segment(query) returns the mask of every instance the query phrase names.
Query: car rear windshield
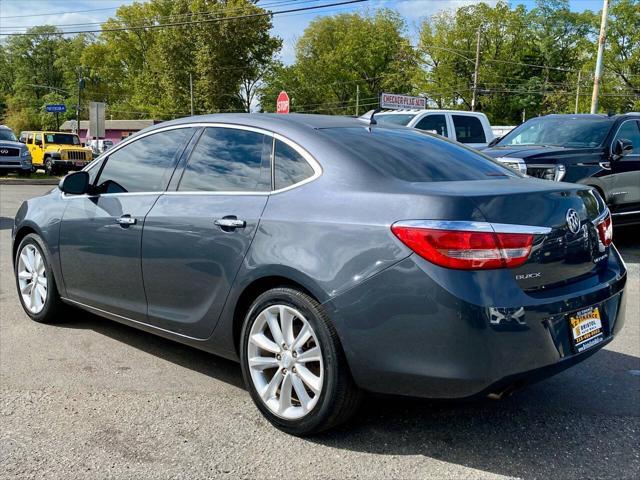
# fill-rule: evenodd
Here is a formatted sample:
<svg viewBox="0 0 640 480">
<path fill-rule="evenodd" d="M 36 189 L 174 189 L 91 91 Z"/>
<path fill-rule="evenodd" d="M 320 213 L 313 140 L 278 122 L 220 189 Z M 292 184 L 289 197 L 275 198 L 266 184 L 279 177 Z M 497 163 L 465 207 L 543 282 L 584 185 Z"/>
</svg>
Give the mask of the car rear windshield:
<svg viewBox="0 0 640 480">
<path fill-rule="evenodd" d="M 45 135 L 46 143 L 53 144 L 77 145 L 81 145 L 79 139 L 76 135 L 70 134 L 53 134 L 47 133 Z"/>
<path fill-rule="evenodd" d="M 556 117 L 542 117 L 531 119 L 508 133 L 497 145 L 502 146 L 533 145 L 543 145 L 567 147 L 582 148 L 596 147 L 602 144 L 613 123 L 610 119 L 602 118 L 585 118 L 566 116 L 558 116 Z"/>
<path fill-rule="evenodd" d="M 384 124 L 392 124 L 396 125 L 405 126 L 417 115 L 414 114 L 379 114 L 374 116 L 377 123 Z"/>
<path fill-rule="evenodd" d="M 330 138 L 351 154 L 388 176 L 410 182 L 458 181 L 465 180 L 480 180 L 499 177 L 516 177 L 520 175 L 474 150 L 418 130 L 380 127 L 369 128 L 368 127 L 328 128 Z"/>
</svg>

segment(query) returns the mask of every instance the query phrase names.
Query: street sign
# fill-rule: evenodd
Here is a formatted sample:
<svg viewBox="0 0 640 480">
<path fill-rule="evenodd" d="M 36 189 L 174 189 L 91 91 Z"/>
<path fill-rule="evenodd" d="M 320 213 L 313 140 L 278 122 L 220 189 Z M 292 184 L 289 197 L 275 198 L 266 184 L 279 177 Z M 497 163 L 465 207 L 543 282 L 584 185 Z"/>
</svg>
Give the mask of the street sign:
<svg viewBox="0 0 640 480">
<path fill-rule="evenodd" d="M 400 95 L 389 93 L 382 93 L 380 99 L 380 108 L 385 109 L 426 109 L 426 98 L 422 97 L 416 97 L 404 95 Z"/>
<path fill-rule="evenodd" d="M 45 107 L 47 112 L 52 113 L 62 113 L 66 112 L 66 106 L 63 104 L 50 104 Z"/>
<path fill-rule="evenodd" d="M 99 138 L 105 138 L 105 103 L 101 102 L 90 102 L 89 109 L 90 116 L 89 127 L 89 131 L 86 137 Z"/>
<path fill-rule="evenodd" d="M 281 91 L 278 96 L 277 99 L 277 106 L 276 113 L 283 114 L 288 114 L 289 112 L 289 98 L 288 94 L 284 91 Z"/>
</svg>

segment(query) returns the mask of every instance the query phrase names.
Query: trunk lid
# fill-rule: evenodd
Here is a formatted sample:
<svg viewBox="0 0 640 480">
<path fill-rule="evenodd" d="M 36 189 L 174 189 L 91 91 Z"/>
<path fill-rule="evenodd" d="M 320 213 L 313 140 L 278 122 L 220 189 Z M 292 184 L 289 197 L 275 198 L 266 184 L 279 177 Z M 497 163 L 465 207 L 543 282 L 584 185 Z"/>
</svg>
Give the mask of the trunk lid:
<svg viewBox="0 0 640 480">
<path fill-rule="evenodd" d="M 531 253 L 527 262 L 521 266 L 513 269 L 516 280 L 524 290 L 533 290 L 551 287 L 597 274 L 598 270 L 605 267 L 608 250 L 601 241 L 596 224 L 607 214 L 606 206 L 598 194 L 588 187 L 577 185 L 533 179 L 518 179 L 508 181 L 468 182 L 475 184 L 465 193 L 470 196 L 489 223 L 527 225 L 550 228 L 549 233 L 536 235 Z M 489 191 L 491 183 L 495 183 L 493 191 Z"/>
</svg>

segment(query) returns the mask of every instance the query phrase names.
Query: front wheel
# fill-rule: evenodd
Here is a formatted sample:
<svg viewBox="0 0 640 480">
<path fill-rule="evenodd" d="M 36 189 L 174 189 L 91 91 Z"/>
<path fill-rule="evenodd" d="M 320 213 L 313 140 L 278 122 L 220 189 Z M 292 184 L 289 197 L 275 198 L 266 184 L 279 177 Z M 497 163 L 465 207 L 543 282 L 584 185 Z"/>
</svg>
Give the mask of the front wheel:
<svg viewBox="0 0 640 480">
<path fill-rule="evenodd" d="M 45 161 L 45 173 L 50 176 L 54 176 L 56 174 L 56 170 L 52 160 L 51 158 L 47 158 Z"/>
<path fill-rule="evenodd" d="M 50 263 L 45 253 L 42 239 L 36 234 L 30 234 L 25 236 L 19 245 L 15 261 L 15 267 L 16 283 L 19 297 L 24 310 L 33 320 L 43 323 L 52 323 L 59 321 L 64 305 L 58 293 Z"/>
<path fill-rule="evenodd" d="M 279 429 L 295 435 L 308 435 L 320 432 L 346 421 L 356 410 L 362 396 L 352 378 L 336 332 L 321 305 L 307 294 L 291 288 L 275 288 L 264 293 L 255 300 L 246 316 L 241 337 L 241 364 L 245 382 L 255 404 L 266 418 Z"/>
</svg>

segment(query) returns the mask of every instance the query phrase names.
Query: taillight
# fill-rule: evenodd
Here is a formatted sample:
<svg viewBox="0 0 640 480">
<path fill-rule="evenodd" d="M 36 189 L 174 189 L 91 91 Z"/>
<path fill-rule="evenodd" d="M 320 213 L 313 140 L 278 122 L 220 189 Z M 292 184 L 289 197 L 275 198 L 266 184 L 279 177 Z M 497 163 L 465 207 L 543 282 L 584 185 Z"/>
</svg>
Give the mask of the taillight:
<svg viewBox="0 0 640 480">
<path fill-rule="evenodd" d="M 470 270 L 505 268 L 512 268 L 524 264 L 527 260 L 531 251 L 534 235 L 526 233 L 501 233 L 482 231 L 466 231 L 423 228 L 399 225 L 392 225 L 391 230 L 406 246 L 425 259 L 437 265 L 448 268 Z"/>
<path fill-rule="evenodd" d="M 612 222 L 611 215 L 608 213 L 605 218 L 596 225 L 601 243 L 605 246 L 609 246 L 612 242 L 613 235 Z"/>
</svg>

